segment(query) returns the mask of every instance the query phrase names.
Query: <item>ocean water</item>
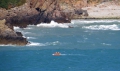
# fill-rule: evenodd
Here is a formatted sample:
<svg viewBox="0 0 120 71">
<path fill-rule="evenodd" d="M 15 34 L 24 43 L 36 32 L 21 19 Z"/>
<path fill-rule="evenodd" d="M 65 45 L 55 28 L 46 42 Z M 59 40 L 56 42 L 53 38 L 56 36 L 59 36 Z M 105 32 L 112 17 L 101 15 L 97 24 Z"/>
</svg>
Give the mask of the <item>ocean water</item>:
<svg viewBox="0 0 120 71">
<path fill-rule="evenodd" d="M 120 71 L 120 20 L 81 20 L 77 19 L 79 20 L 72 20 L 71 23 L 64 24 L 59 23 L 59 24 L 53 21 L 52 20 L 50 24 L 44 23 L 39 24 L 35 26 L 34 25 L 30 25 L 26 28 L 20 29 L 22 28 L 14 27 L 15 31 L 19 31 L 23 33 L 24 37 L 28 39 L 31 44 L 29 44 L 25 46 L 5 45 L 0 45 L 0 71 Z M 62 54 L 59 56 L 53 56 L 52 54 L 56 52 L 60 52 Z M 70 25 L 73 28 L 69 28 Z"/>
</svg>

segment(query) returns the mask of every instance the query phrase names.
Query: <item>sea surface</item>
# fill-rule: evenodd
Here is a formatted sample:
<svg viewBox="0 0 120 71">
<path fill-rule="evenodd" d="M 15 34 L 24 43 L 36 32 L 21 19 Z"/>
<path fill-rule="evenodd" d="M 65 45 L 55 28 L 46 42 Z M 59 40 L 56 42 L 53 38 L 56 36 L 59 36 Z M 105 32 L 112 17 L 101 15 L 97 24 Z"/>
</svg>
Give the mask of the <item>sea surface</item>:
<svg viewBox="0 0 120 71">
<path fill-rule="evenodd" d="M 0 45 L 0 71 L 120 71 L 120 20 L 82 20 L 76 19 L 78 20 L 72 20 L 71 23 L 63 24 L 64 23 L 59 23 L 59 24 L 53 21 L 50 22 L 52 23 L 42 23 L 35 26 L 34 25 L 30 25 L 26 28 L 22 28 L 14 27 L 15 31 L 18 31 L 23 33 L 24 37 L 26 37 L 30 43 L 25 46 L 7 45 Z M 52 55 L 56 52 L 60 52 L 61 54 L 60 56 L 56 56 Z"/>
</svg>

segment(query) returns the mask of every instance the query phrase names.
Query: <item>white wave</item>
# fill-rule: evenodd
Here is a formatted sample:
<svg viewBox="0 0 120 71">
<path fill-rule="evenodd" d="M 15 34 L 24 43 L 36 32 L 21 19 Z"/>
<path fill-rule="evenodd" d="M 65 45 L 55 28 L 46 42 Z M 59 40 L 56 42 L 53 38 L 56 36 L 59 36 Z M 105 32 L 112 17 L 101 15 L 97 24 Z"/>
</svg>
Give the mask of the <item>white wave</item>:
<svg viewBox="0 0 120 71">
<path fill-rule="evenodd" d="M 70 27 L 66 24 L 58 23 L 53 21 L 52 20 L 50 24 L 46 23 L 42 23 L 37 25 L 37 27 L 47 27 L 52 28 L 57 27 L 64 28 L 68 28 Z"/>
<path fill-rule="evenodd" d="M 27 37 L 27 39 L 37 39 L 34 37 Z"/>
<path fill-rule="evenodd" d="M 79 54 L 61 54 L 58 56 L 85 56 L 87 55 Z M 53 54 L 51 55 L 56 55 L 54 54 Z"/>
<path fill-rule="evenodd" d="M 34 34 L 31 32 L 27 32 L 21 31 L 23 35 L 28 34 Z"/>
<path fill-rule="evenodd" d="M 111 44 L 103 43 L 100 44 L 104 45 L 111 46 Z"/>
<path fill-rule="evenodd" d="M 120 30 L 120 27 L 119 29 L 118 25 L 112 24 L 114 25 L 95 25 L 87 26 L 83 26 L 82 28 L 94 30 Z"/>
<path fill-rule="evenodd" d="M 33 28 L 30 27 L 27 27 L 23 29 L 28 29 L 28 30 Z"/>
<path fill-rule="evenodd" d="M 4 45 L 5 44 L 1 45 L 0 46 L 17 46 L 15 45 L 10 45 L 12 44 Z"/>
<path fill-rule="evenodd" d="M 41 43 L 35 42 L 31 42 L 25 46 L 47 46 L 54 45 L 52 46 L 57 45 L 61 43 L 58 41 L 54 41 L 56 42 L 51 42 Z"/>
<path fill-rule="evenodd" d="M 109 23 L 116 22 L 120 22 L 120 20 L 72 20 L 71 23 L 73 24 L 77 23 L 81 24 L 85 24 L 96 23 Z"/>
<path fill-rule="evenodd" d="M 14 26 L 14 28 L 13 26 L 14 30 L 19 30 L 21 28 L 17 27 Z"/>
<path fill-rule="evenodd" d="M 54 41 L 56 42 L 46 42 L 45 45 L 47 46 L 52 45 L 54 45 L 52 46 L 57 45 L 61 43 L 58 41 Z"/>
<path fill-rule="evenodd" d="M 30 42 L 30 43 L 25 46 L 45 46 L 45 44 L 34 42 Z"/>
</svg>

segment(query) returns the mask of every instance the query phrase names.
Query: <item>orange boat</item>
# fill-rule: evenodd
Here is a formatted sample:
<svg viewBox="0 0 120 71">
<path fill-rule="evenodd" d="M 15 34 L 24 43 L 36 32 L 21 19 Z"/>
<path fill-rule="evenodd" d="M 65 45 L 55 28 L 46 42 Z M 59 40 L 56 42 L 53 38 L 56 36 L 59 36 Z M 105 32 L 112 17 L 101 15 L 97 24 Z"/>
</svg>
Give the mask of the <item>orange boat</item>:
<svg viewBox="0 0 120 71">
<path fill-rule="evenodd" d="M 56 52 L 53 54 L 52 55 L 56 56 L 60 56 L 62 54 L 58 52 Z"/>
</svg>

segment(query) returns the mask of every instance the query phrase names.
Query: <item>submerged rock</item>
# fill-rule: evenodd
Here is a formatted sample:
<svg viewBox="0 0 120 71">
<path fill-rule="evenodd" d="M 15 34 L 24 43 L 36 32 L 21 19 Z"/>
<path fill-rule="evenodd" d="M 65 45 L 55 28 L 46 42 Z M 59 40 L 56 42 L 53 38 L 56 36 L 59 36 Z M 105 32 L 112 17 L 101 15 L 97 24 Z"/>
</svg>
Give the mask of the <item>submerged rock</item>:
<svg viewBox="0 0 120 71">
<path fill-rule="evenodd" d="M 25 39 L 27 38 L 23 38 L 21 33 L 17 33 L 13 30 L 9 28 L 6 24 L 6 20 L 4 19 L 5 20 L 0 20 L 0 44 L 5 44 L 6 45 L 10 44 L 15 45 L 25 45 L 29 42 Z"/>
</svg>

